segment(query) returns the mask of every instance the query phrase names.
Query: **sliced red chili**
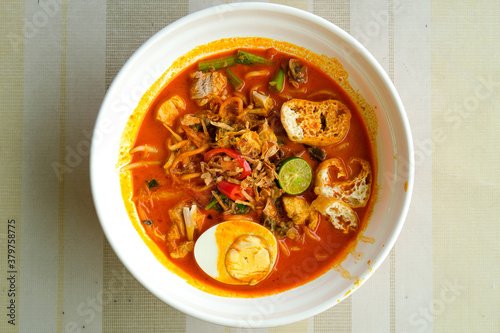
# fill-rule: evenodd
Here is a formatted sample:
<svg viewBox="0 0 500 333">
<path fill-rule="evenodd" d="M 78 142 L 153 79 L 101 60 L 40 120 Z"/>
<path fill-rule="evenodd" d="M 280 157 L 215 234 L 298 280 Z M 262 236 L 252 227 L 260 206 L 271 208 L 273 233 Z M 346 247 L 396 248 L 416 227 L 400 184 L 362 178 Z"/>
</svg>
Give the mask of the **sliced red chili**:
<svg viewBox="0 0 500 333">
<path fill-rule="evenodd" d="M 204 159 L 207 163 L 215 156 L 221 154 L 225 154 L 229 156 L 234 159 L 242 170 L 241 175 L 236 179 L 241 180 L 245 178 L 251 174 L 251 168 L 248 162 L 243 158 L 241 154 L 236 151 L 232 149 L 226 148 L 217 148 L 209 151 L 205 154 Z"/>
<path fill-rule="evenodd" d="M 227 181 L 221 180 L 217 185 L 218 190 L 223 194 L 229 198 L 234 201 L 239 200 L 246 200 L 246 197 L 243 195 L 242 191 L 243 191 L 240 185 L 234 184 Z"/>
</svg>

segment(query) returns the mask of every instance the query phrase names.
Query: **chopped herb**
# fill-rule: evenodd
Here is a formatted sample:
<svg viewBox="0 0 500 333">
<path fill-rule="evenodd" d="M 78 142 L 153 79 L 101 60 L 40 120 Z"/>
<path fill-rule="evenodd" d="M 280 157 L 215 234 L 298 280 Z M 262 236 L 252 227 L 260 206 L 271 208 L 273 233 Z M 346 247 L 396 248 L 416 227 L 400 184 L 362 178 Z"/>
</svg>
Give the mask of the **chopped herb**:
<svg viewBox="0 0 500 333">
<path fill-rule="evenodd" d="M 209 119 L 205 118 L 204 119 L 206 128 L 209 135 L 212 140 L 212 141 L 216 141 L 217 134 L 219 127 L 217 127 L 211 124 Z"/>
<path fill-rule="evenodd" d="M 195 131 L 202 131 L 203 129 L 203 125 L 200 123 L 202 122 L 188 126 Z"/>
<path fill-rule="evenodd" d="M 264 226 L 274 233 L 276 226 L 276 220 L 273 218 L 266 216 L 265 217 L 263 224 Z"/>
<path fill-rule="evenodd" d="M 279 238 L 283 238 L 287 236 L 287 232 L 290 227 L 285 223 L 283 222 L 279 222 L 275 227 L 274 234 Z"/>
<path fill-rule="evenodd" d="M 313 146 L 307 148 L 307 149 L 312 159 L 317 160 L 315 161 L 321 162 L 325 159 L 326 155 L 326 152 L 322 149 L 315 147 L 311 147 Z"/>
<path fill-rule="evenodd" d="M 218 212 L 223 212 L 223 209 L 215 197 L 213 197 L 210 203 L 206 206 L 205 207 L 206 210 L 211 209 L 213 209 L 217 211 Z M 222 194 L 217 191 L 217 193 L 221 201 L 227 206 L 228 206 L 231 201 L 228 197 L 223 194 Z"/>
<path fill-rule="evenodd" d="M 280 145 L 284 145 L 285 143 L 284 139 L 278 137 L 277 139 L 277 143 Z"/>
<path fill-rule="evenodd" d="M 217 192 L 218 194 L 220 199 L 222 200 L 224 204 L 228 205 L 231 200 L 232 199 L 230 199 L 225 195 L 221 193 L 218 190 Z"/>
<path fill-rule="evenodd" d="M 218 203 L 217 199 L 213 198 L 209 204 L 205 207 L 205 211 L 206 210 L 213 208 L 217 203 L 218 205 Z"/>
<path fill-rule="evenodd" d="M 234 203 L 234 201 L 230 199 L 226 196 L 225 195 L 218 192 L 218 195 L 221 201 L 227 206 L 233 206 L 232 214 L 236 215 L 249 213 L 248 212 L 252 209 L 250 207 L 243 204 Z M 223 212 L 223 210 L 220 204 L 215 197 L 213 197 L 209 204 L 208 203 L 205 207 L 206 210 L 213 209 L 219 212 Z"/>
<path fill-rule="evenodd" d="M 151 220 L 143 220 L 142 223 L 146 225 L 152 225 L 153 223 L 153 221 Z"/>
<path fill-rule="evenodd" d="M 146 182 L 148 186 L 149 189 L 155 188 L 155 187 L 159 186 L 158 182 L 154 179 L 150 180 L 147 180 Z"/>
<path fill-rule="evenodd" d="M 214 210 L 221 213 L 221 212 L 225 211 L 224 210 L 220 204 L 220 203 L 217 202 L 212 208 Z"/>
<path fill-rule="evenodd" d="M 249 212 L 250 209 L 251 208 L 243 204 L 235 204 L 234 211 L 233 209 L 233 214 L 237 215 L 240 214 L 245 214 Z"/>
</svg>

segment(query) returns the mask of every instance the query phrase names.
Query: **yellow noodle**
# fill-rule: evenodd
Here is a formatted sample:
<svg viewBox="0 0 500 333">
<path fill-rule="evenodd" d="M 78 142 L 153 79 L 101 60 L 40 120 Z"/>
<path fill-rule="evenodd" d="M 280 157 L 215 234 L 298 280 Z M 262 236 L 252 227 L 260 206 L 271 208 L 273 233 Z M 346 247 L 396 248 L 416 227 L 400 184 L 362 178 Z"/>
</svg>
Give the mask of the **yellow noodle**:
<svg viewBox="0 0 500 333">
<path fill-rule="evenodd" d="M 151 195 L 151 199 L 157 200 L 162 199 L 168 199 L 179 198 L 183 196 L 184 195 L 183 193 L 166 191 L 161 191 L 163 192 L 158 192 Z"/>
<path fill-rule="evenodd" d="M 157 165 L 161 163 L 161 161 L 142 161 L 138 162 L 132 163 L 122 166 L 119 170 L 121 172 L 127 171 L 135 168 L 153 165 Z"/>
<path fill-rule="evenodd" d="M 169 144 L 170 142 L 168 144 L 168 149 L 172 151 L 175 150 L 179 149 L 183 147 L 191 141 L 187 140 L 184 140 L 179 142 L 178 142 L 172 145 Z"/>
<path fill-rule="evenodd" d="M 188 174 L 185 174 L 180 177 L 181 180 L 188 180 L 202 176 L 201 175 L 201 173 L 192 173 Z"/>
<path fill-rule="evenodd" d="M 262 69 L 264 70 L 254 71 L 252 71 L 245 74 L 244 78 L 246 79 L 254 77 L 265 76 L 269 75 L 270 73 L 270 71 L 266 69 Z"/>
<path fill-rule="evenodd" d="M 290 252 L 287 246 L 284 242 L 280 241 L 278 241 L 278 246 L 279 244 L 281 251 L 282 249 L 283 254 L 287 255 L 285 256 L 290 256 Z"/>
<path fill-rule="evenodd" d="M 334 148 L 333 151 L 337 151 L 345 148 L 349 146 L 349 142 L 346 142 L 342 144 L 337 147 Z"/>
<path fill-rule="evenodd" d="M 182 138 L 178 135 L 180 134 L 178 134 L 169 127 L 168 125 L 164 124 L 164 125 L 171 133 L 177 141 L 182 141 Z"/>
<path fill-rule="evenodd" d="M 242 99 L 242 100 L 245 106 L 246 104 L 247 106 L 247 101 L 248 103 L 246 96 L 242 93 L 238 91 L 235 91 L 234 94 L 235 95 Z"/>
<path fill-rule="evenodd" d="M 236 102 L 238 105 L 238 112 L 236 113 L 240 114 L 243 110 L 243 103 L 244 105 L 242 98 L 238 96 L 232 96 L 224 101 L 221 105 L 219 111 L 220 116 L 223 117 L 225 116 L 226 108 L 230 103 Z"/>
<path fill-rule="evenodd" d="M 169 169 L 172 164 L 175 158 L 176 154 L 173 152 L 172 152 L 169 157 L 169 158 L 165 164 L 164 167 L 164 169 Z"/>
<path fill-rule="evenodd" d="M 308 95 L 306 98 L 307 99 L 320 95 L 328 95 L 334 98 L 338 98 L 338 94 L 331 91 L 325 90 L 319 90 L 321 91 L 316 91 Z"/>
<path fill-rule="evenodd" d="M 201 187 L 193 187 L 192 189 L 197 192 L 203 192 L 208 190 L 214 187 L 216 185 L 210 184 L 212 185 L 208 185 Z"/>
<path fill-rule="evenodd" d="M 172 167 L 174 167 L 182 160 L 186 158 L 203 152 L 209 148 L 209 146 L 210 145 L 206 144 L 202 146 L 201 147 L 194 150 L 182 153 L 177 156 L 174 160 L 172 164 Z"/>
<path fill-rule="evenodd" d="M 158 153 L 158 149 L 156 147 L 145 144 L 145 145 L 138 146 L 130 150 L 131 155 L 132 154 L 136 152 L 154 153 Z"/>
<path fill-rule="evenodd" d="M 320 237 L 315 234 L 316 233 L 311 232 L 309 228 L 305 226 L 302 227 L 304 234 L 313 240 L 318 241 L 321 239 Z"/>
</svg>

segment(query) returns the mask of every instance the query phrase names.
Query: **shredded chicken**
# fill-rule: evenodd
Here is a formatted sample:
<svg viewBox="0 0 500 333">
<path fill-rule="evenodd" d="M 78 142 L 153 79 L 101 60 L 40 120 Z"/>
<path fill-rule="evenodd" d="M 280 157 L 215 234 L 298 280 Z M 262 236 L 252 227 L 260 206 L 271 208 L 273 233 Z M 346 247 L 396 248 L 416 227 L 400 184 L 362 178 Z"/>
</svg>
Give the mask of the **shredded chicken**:
<svg viewBox="0 0 500 333">
<path fill-rule="evenodd" d="M 252 93 L 253 100 L 256 108 L 260 108 L 264 109 L 268 114 L 271 109 L 272 109 L 274 105 L 274 101 L 273 100 L 269 95 L 261 93 L 255 90 Z"/>
<path fill-rule="evenodd" d="M 185 241 L 180 244 L 180 245 L 175 247 L 170 253 L 171 257 L 176 259 L 180 258 L 184 258 L 189 252 L 193 251 L 195 242 L 193 241 Z"/>
<path fill-rule="evenodd" d="M 179 113 L 180 110 L 184 110 L 186 106 L 185 101 L 181 97 L 176 95 L 164 101 L 157 107 L 156 112 L 156 119 L 162 122 L 166 126 L 172 126 Z"/>
<path fill-rule="evenodd" d="M 192 74 L 193 81 L 190 90 L 190 96 L 195 102 L 199 106 L 204 106 L 210 101 L 220 96 L 224 90 L 227 83 L 227 79 L 225 75 L 219 72 L 211 72 L 205 73 L 198 71 Z"/>
</svg>

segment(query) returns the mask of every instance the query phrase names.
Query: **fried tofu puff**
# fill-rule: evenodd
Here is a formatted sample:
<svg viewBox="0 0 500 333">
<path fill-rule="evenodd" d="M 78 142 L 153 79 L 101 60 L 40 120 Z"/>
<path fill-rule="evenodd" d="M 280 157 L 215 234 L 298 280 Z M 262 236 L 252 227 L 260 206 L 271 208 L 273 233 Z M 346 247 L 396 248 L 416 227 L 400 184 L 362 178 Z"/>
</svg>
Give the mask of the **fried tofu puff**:
<svg viewBox="0 0 500 333">
<path fill-rule="evenodd" d="M 354 230 L 358 229 L 358 218 L 355 212 L 344 202 L 338 199 L 334 198 L 325 197 L 320 195 L 312 202 L 311 207 L 317 210 L 321 214 L 329 220 L 335 228 L 347 233 Z"/>
<path fill-rule="evenodd" d="M 315 187 L 314 191 L 318 195 L 338 199 L 346 203 L 353 208 L 365 207 L 369 199 L 371 193 L 372 173 L 369 162 L 360 158 L 354 158 L 348 163 L 354 167 L 358 165 L 360 170 L 357 175 L 349 179 L 345 168 L 341 160 L 337 158 L 332 158 L 322 162 L 316 170 Z M 332 175 L 335 175 L 336 181 L 332 180 Z"/>
</svg>

